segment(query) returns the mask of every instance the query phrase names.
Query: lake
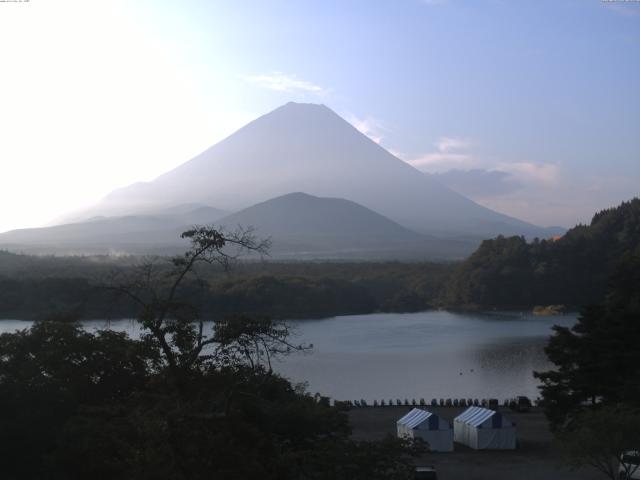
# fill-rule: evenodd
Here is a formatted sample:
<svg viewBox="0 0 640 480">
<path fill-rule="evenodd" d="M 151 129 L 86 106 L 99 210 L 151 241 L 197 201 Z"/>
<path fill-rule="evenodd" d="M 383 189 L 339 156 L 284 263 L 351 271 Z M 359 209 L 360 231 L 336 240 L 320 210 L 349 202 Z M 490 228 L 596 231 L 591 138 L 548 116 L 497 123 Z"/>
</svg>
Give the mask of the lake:
<svg viewBox="0 0 640 480">
<path fill-rule="evenodd" d="M 314 347 L 311 353 L 295 354 L 275 364 L 274 368 L 294 382 L 308 381 L 309 392 L 318 392 L 336 399 L 356 399 L 377 400 L 451 398 L 497 398 L 501 400 L 517 395 L 538 396 L 537 382 L 532 375 L 533 370 L 545 370 L 551 367 L 543 351 L 553 325 L 572 326 L 576 320 L 576 315 L 545 317 L 505 312 L 485 314 L 453 313 L 442 310 L 405 314 L 374 314 L 343 316 L 317 320 L 289 321 L 294 329 L 294 340 L 301 343 L 312 343 Z M 126 331 L 135 337 L 138 333 L 137 324 L 130 320 L 109 321 L 110 329 Z M 31 322 L 5 320 L 0 322 L 0 333 L 27 327 Z M 100 321 L 85 321 L 84 325 L 91 330 L 105 327 L 107 323 Z"/>
</svg>

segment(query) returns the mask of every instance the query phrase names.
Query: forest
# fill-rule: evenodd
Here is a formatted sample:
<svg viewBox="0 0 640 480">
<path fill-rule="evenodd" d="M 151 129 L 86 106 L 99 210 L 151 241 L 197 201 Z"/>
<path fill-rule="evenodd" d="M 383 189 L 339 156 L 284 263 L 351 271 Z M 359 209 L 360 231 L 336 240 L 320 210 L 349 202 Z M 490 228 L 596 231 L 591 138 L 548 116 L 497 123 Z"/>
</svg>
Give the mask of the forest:
<svg viewBox="0 0 640 480">
<path fill-rule="evenodd" d="M 465 262 L 296 262 L 252 261 L 237 261 L 230 270 L 209 264 L 201 269 L 198 277 L 185 282 L 181 287 L 184 296 L 211 319 L 233 313 L 270 316 L 279 319 L 297 319 L 378 312 L 408 312 L 439 308 L 462 309 L 508 309 L 529 310 L 537 305 L 563 305 L 570 310 L 603 299 L 607 286 L 607 280 L 620 262 L 640 251 L 640 199 L 634 199 L 619 206 L 596 213 L 589 225 L 578 225 L 559 238 L 528 241 L 521 237 L 499 237 L 485 241 Z M 138 314 L 135 305 L 109 288 L 114 276 L 126 274 L 146 264 L 152 264 L 159 274 L 171 266 L 166 257 L 108 256 L 71 257 L 37 256 L 0 252 L 0 318 L 37 319 L 53 314 L 71 314 L 81 319 L 133 318 Z"/>
<path fill-rule="evenodd" d="M 425 310 L 437 305 L 441 290 L 452 270 L 449 263 L 412 263 L 390 262 L 383 263 L 313 262 L 239 262 L 227 271 L 218 266 L 204 266 L 197 279 L 191 279 L 182 286 L 183 293 L 210 318 L 241 312 L 285 319 L 300 318 L 315 318 L 336 315 L 368 313 L 379 311 L 402 312 Z M 108 288 L 113 276 L 133 271 L 141 265 L 151 262 L 161 271 L 171 265 L 167 258 L 126 257 L 122 258 L 94 257 L 38 257 L 0 252 L 0 318 L 37 319 L 54 313 L 73 314 L 80 319 L 99 319 L 132 318 L 136 316 L 135 305 Z"/>
<path fill-rule="evenodd" d="M 597 212 L 589 225 L 578 225 L 559 238 L 528 242 L 522 237 L 499 237 L 486 241 L 465 261 L 457 267 L 448 282 L 443 300 L 446 305 L 471 308 L 530 308 L 536 305 L 565 305 L 571 309 L 600 301 L 604 296 L 609 278 L 619 265 L 628 261 L 628 257 L 640 254 L 640 199 L 636 198 L 617 207 Z"/>
</svg>

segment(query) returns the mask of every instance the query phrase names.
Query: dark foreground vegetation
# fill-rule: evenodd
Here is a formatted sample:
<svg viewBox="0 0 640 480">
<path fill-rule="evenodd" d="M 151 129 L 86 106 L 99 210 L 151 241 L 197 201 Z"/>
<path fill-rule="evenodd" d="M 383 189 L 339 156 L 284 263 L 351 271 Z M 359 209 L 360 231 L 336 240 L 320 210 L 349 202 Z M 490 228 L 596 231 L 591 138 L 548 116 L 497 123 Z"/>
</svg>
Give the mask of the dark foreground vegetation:
<svg viewBox="0 0 640 480">
<path fill-rule="evenodd" d="M 590 465 L 612 480 L 629 478 L 639 466 L 620 461 L 628 452 L 640 452 L 640 254 L 624 256 L 610 279 L 607 293 L 603 302 L 584 307 L 576 325 L 571 328 L 557 327 L 545 350 L 555 369 L 534 374 L 542 381 L 541 391 L 545 413 L 570 463 L 577 466 Z"/>
<path fill-rule="evenodd" d="M 222 248 L 229 243 L 258 252 L 263 246 L 244 234 L 226 237 L 213 230 L 197 229 L 186 233 L 193 247 L 185 256 L 174 258 L 170 268 L 156 271 L 151 262 L 112 281 L 111 288 L 137 305 L 143 334 L 139 341 L 129 339 L 125 334 L 106 331 L 87 333 L 72 319 L 63 317 L 37 322 L 28 330 L 0 336 L 0 445 L 3 479 L 225 479 L 412 479 L 412 458 L 419 450 L 414 446 L 393 438 L 372 442 L 351 440 L 347 415 L 320 396 L 312 396 L 272 372 L 271 359 L 307 347 L 290 343 L 286 325 L 244 316 L 218 320 L 212 331 L 205 331 L 202 317 L 196 308 L 181 296 L 181 285 L 196 273 L 196 266 L 229 261 Z"/>
<path fill-rule="evenodd" d="M 28 331 L 0 336 L 0 441 L 3 479 L 173 479 L 225 478 L 305 479 L 410 478 L 412 449 L 393 438 L 378 442 L 352 441 L 346 415 L 319 397 L 311 396 L 271 372 L 261 364 L 249 365 L 236 350 L 242 348 L 244 332 L 208 358 L 176 375 L 158 349 L 147 342 L 130 340 L 124 334 L 111 332 L 86 333 L 75 323 L 45 321 L 37 323 Z"/>
</svg>

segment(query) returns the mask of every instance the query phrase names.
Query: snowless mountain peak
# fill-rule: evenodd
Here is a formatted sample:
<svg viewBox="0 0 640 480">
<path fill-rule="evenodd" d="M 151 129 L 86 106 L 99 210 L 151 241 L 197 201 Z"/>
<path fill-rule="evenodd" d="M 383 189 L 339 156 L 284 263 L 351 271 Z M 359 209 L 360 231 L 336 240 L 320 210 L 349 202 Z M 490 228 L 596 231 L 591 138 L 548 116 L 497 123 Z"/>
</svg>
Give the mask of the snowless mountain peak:
<svg viewBox="0 0 640 480">
<path fill-rule="evenodd" d="M 320 197 L 342 198 L 356 202 L 406 227 L 420 232 L 441 235 L 471 235 L 485 237 L 499 234 L 539 234 L 537 227 L 487 209 L 458 194 L 399 159 L 371 140 L 325 105 L 290 102 L 256 119 L 194 158 L 148 183 L 137 184 L 112 192 L 86 216 L 112 214 L 135 208 L 146 209 L 192 203 L 202 203 L 229 211 L 238 211 L 260 202 L 292 192 L 303 192 Z"/>
</svg>

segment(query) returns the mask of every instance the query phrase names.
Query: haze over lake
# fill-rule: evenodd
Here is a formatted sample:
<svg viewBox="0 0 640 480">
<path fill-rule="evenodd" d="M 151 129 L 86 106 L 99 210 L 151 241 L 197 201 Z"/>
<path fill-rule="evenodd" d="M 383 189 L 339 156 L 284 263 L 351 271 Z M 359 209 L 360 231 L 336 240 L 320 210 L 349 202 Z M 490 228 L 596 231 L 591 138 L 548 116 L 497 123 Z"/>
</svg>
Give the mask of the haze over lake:
<svg viewBox="0 0 640 480">
<path fill-rule="evenodd" d="M 275 369 L 295 382 L 307 381 L 311 392 L 318 392 L 336 399 L 356 399 L 377 400 L 451 398 L 496 398 L 500 400 L 517 395 L 538 396 L 537 382 L 532 375 L 533 370 L 543 371 L 552 368 L 543 351 L 554 324 L 570 326 L 576 322 L 576 315 L 542 317 L 525 314 L 504 312 L 487 314 L 453 313 L 444 310 L 402 314 L 393 313 L 343 316 L 317 320 L 298 320 L 289 322 L 294 328 L 294 341 L 314 344 L 310 353 L 292 355 L 274 365 Z M 107 323 L 102 321 L 81 322 L 90 330 L 108 327 L 126 331 L 133 337 L 139 336 L 139 325 L 133 320 L 118 320 Z M 5 320 L 0 322 L 0 332 L 10 332 L 29 326 L 32 322 Z"/>
</svg>

